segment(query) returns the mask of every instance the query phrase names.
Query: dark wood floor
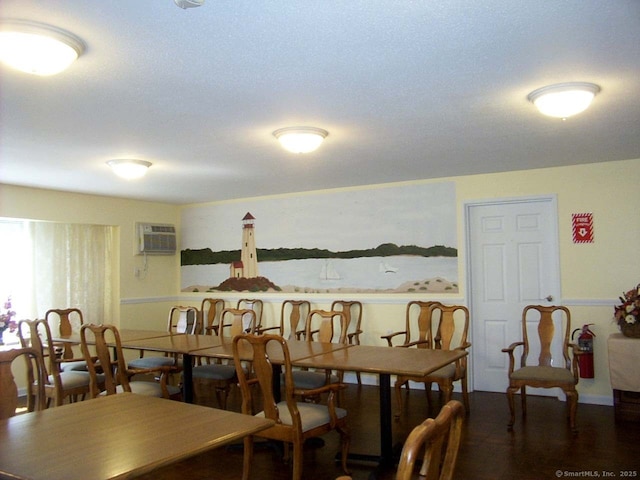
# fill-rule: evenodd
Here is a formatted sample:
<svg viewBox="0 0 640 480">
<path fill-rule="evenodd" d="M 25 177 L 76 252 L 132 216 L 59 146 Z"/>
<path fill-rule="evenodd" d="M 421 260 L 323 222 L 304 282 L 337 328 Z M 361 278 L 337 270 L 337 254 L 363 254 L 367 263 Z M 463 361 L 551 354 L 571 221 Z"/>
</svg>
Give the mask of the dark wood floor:
<svg viewBox="0 0 640 480">
<path fill-rule="evenodd" d="M 471 408 L 465 425 L 455 478 L 462 480 L 505 479 L 532 480 L 566 478 L 604 478 L 631 478 L 640 476 L 640 423 L 615 423 L 613 407 L 579 404 L 577 422 L 579 433 L 574 436 L 567 427 L 565 403 L 546 397 L 528 397 L 528 415 L 525 422 L 521 417 L 519 408 L 514 432 L 507 432 L 508 409 L 505 394 L 474 392 L 471 396 Z M 143 477 L 148 480 L 179 479 L 236 479 L 242 476 L 242 449 L 235 447 L 223 447 L 174 465 L 157 470 Z M 379 450 L 378 387 L 350 385 L 344 398 L 344 406 L 348 409 L 352 434 L 351 453 L 374 453 Z M 305 450 L 304 479 L 331 480 L 343 474 L 334 459 L 338 448 L 338 434 L 331 433 L 324 436 L 325 446 L 309 445 Z M 427 417 L 436 415 L 440 407 L 438 396 L 434 393 L 434 405 L 428 410 L 425 393 L 420 390 L 412 390 L 407 398 L 404 416 L 393 424 L 394 441 L 400 445 L 413 427 Z M 279 453 L 273 448 L 257 447 L 252 474 L 252 479 L 284 480 L 290 478 L 290 466 L 283 463 Z M 353 480 L 368 478 L 373 470 L 374 464 L 350 462 Z M 231 409 L 239 410 L 237 392 L 231 395 Z M 393 479 L 391 470 L 377 478 Z"/>
</svg>

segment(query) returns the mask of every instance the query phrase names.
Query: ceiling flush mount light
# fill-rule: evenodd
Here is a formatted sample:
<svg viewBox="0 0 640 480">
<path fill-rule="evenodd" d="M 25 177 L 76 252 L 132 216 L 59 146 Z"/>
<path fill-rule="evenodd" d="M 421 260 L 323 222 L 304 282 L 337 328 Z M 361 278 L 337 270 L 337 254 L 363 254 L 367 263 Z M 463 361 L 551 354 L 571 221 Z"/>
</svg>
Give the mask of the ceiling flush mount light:
<svg viewBox="0 0 640 480">
<path fill-rule="evenodd" d="M 81 39 L 70 33 L 53 26 L 27 21 L 13 20 L 0 23 L 0 61 L 15 69 L 28 73 L 43 76 L 48 76 L 58 74 L 70 66 L 84 52 L 84 44 Z"/>
<path fill-rule="evenodd" d="M 174 3 L 179 7 L 183 9 L 198 7 L 204 4 L 205 0 L 174 0 Z"/>
<path fill-rule="evenodd" d="M 600 90 L 599 86 L 591 83 L 581 82 L 572 82 L 568 83 L 563 83 L 542 87 L 530 93 L 527 98 L 537 107 L 539 111 L 545 115 L 564 119 L 579 113 L 587 109 L 595 96 Z"/>
<path fill-rule="evenodd" d="M 148 169 L 152 164 L 151 162 L 142 160 L 130 159 L 119 159 L 115 160 L 111 160 L 106 162 L 112 169 L 116 175 L 117 175 L 128 180 L 140 178 L 145 175 Z"/>
<path fill-rule="evenodd" d="M 328 135 L 328 131 L 314 127 L 286 127 L 274 131 L 273 134 L 285 149 L 293 153 L 310 153 L 317 149 Z"/>
</svg>

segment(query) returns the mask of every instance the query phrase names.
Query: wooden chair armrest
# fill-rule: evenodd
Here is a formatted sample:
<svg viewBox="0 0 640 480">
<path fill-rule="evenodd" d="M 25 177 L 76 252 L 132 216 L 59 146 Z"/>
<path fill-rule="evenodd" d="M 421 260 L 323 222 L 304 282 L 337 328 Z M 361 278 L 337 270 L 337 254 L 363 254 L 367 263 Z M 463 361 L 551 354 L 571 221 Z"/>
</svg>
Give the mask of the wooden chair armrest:
<svg viewBox="0 0 640 480">
<path fill-rule="evenodd" d="M 502 352 L 507 353 L 509 356 L 509 375 L 514 372 L 515 366 L 515 362 L 514 351 L 516 347 L 525 345 L 524 344 L 524 342 L 520 341 L 522 342 L 516 342 L 512 343 L 509 347 L 502 349 Z"/>
<path fill-rule="evenodd" d="M 343 383 L 330 383 L 318 388 L 306 390 L 294 389 L 294 394 L 303 397 L 311 397 L 320 395 L 324 393 L 334 393 L 347 387 L 347 385 Z"/>
<path fill-rule="evenodd" d="M 429 340 L 425 339 L 426 340 L 418 340 L 400 345 L 396 347 L 403 348 L 407 348 L 419 345 L 427 345 L 427 348 L 431 348 Z"/>
<path fill-rule="evenodd" d="M 395 336 L 403 334 L 407 335 L 407 331 L 398 331 L 400 332 L 396 332 L 386 335 L 380 337 L 381 339 L 385 339 L 390 347 L 394 346 L 392 342 L 392 340 Z"/>
<path fill-rule="evenodd" d="M 56 359 L 57 362 L 62 363 L 67 363 L 74 362 L 85 361 L 85 358 L 83 357 L 80 357 L 78 358 L 65 359 L 61 358 Z"/>
<path fill-rule="evenodd" d="M 319 333 L 319 329 L 317 329 L 309 332 L 309 338 L 306 338 L 306 332 L 303 332 L 305 337 L 305 340 L 309 341 L 313 341 L 314 335 L 318 333 Z"/>
<path fill-rule="evenodd" d="M 256 334 L 261 335 L 259 334 L 263 334 L 266 332 L 274 330 L 280 330 L 280 327 L 278 326 L 274 326 L 272 327 L 260 328 L 256 330 Z"/>
<path fill-rule="evenodd" d="M 512 354 L 516 347 L 524 345 L 524 342 L 513 342 L 509 347 L 505 348 L 502 349 L 502 352 L 506 353 L 510 353 Z"/>
</svg>

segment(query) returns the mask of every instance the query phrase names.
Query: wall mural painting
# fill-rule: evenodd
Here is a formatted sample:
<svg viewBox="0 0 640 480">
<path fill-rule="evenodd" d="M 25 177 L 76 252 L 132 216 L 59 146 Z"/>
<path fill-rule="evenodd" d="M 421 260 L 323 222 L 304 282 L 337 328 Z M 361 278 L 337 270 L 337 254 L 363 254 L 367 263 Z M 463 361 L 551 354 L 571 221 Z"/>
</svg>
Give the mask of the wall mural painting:
<svg viewBox="0 0 640 480">
<path fill-rule="evenodd" d="M 290 196 L 195 206 L 183 209 L 181 224 L 181 289 L 186 292 L 243 291 L 256 292 L 325 293 L 413 293 L 436 294 L 458 292 L 457 240 L 455 186 L 453 181 L 420 185 L 396 186 L 317 193 L 306 193 Z"/>
</svg>

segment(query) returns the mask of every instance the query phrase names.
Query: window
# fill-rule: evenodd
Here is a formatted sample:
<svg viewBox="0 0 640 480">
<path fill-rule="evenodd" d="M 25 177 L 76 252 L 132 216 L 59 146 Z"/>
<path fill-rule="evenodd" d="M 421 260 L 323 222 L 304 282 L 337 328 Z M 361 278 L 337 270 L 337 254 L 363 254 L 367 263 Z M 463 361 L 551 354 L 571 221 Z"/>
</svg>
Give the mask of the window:
<svg viewBox="0 0 640 480">
<path fill-rule="evenodd" d="M 0 278 L 0 299 L 3 303 L 11 295 L 13 310 L 17 312 L 14 320 L 43 318 L 48 309 L 76 307 L 82 309 L 86 322 L 102 323 L 111 316 L 113 273 L 113 245 L 115 228 L 110 226 L 54 223 L 0 219 L 0 262 L 2 274 Z M 5 333 L 5 343 L 16 342 L 15 334 L 10 334 L 7 329 Z"/>
</svg>

